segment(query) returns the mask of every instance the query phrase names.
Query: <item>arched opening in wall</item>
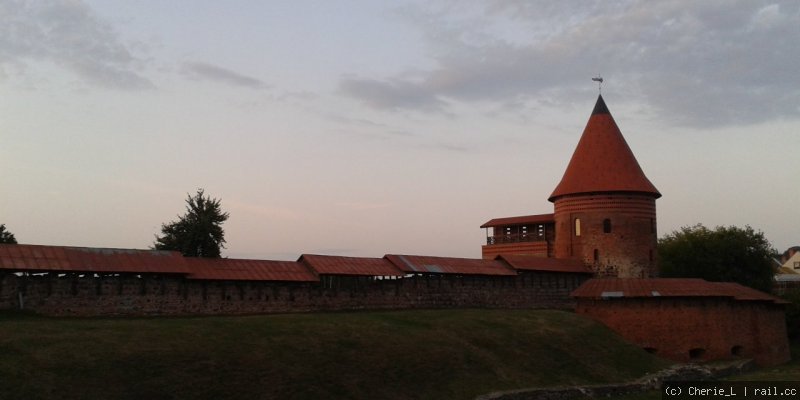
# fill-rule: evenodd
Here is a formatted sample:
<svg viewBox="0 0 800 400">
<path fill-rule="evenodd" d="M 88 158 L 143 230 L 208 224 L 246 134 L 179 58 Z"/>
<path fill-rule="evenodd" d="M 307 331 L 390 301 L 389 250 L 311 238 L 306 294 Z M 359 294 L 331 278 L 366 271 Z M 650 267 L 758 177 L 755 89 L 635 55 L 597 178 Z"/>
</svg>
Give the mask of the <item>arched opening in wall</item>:
<svg viewBox="0 0 800 400">
<path fill-rule="evenodd" d="M 580 218 L 575 218 L 574 224 L 574 228 L 575 236 L 581 236 L 581 227 Z"/>
<path fill-rule="evenodd" d="M 739 345 L 736 345 L 731 348 L 731 355 L 734 356 L 739 357 L 743 355 L 743 346 Z"/>
<path fill-rule="evenodd" d="M 690 360 L 696 360 L 701 359 L 704 355 L 706 351 L 704 348 L 694 348 L 689 350 L 689 356 Z"/>
<path fill-rule="evenodd" d="M 595 263 L 599 261 L 599 253 L 598 249 L 594 249 L 593 254 L 593 260 Z"/>
<path fill-rule="evenodd" d="M 644 347 L 644 351 L 645 351 L 650 354 L 655 354 L 657 353 L 657 349 L 652 347 Z"/>
<path fill-rule="evenodd" d="M 654 261 L 654 253 L 652 249 L 650 250 L 649 251 L 649 261 L 652 262 Z"/>
<path fill-rule="evenodd" d="M 611 231 L 611 223 L 610 219 L 604 219 L 603 222 L 603 232 L 606 233 L 610 233 Z"/>
</svg>

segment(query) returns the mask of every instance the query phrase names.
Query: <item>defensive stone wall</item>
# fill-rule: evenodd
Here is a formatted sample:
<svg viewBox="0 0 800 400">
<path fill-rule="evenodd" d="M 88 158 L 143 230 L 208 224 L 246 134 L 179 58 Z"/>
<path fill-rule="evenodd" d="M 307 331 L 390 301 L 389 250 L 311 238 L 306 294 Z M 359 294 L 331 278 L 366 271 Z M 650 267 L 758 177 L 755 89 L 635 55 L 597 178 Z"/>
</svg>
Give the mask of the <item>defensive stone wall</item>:
<svg viewBox="0 0 800 400">
<path fill-rule="evenodd" d="M 302 283 L 263 281 L 218 281 L 194 280 L 168 275 L 123 275 L 99 276 L 92 274 L 0 274 L 0 309 L 23 309 L 54 316 L 103 316 L 252 314 L 366 309 L 457 308 L 574 308 L 574 300 L 568 295 L 589 277 L 584 274 L 533 272 L 510 277 L 502 276 L 415 275 L 396 279 L 379 279 L 367 277 L 323 276 L 319 283 Z"/>
<path fill-rule="evenodd" d="M 600 321 L 630 341 L 638 344 L 651 353 L 681 362 L 714 360 L 735 357 L 753 358 L 758 365 L 776 365 L 789 361 L 789 351 L 783 305 L 768 302 L 744 301 L 728 298 L 667 298 L 652 297 L 646 298 L 611 299 L 601 300 L 578 299 L 576 311 Z"/>
</svg>

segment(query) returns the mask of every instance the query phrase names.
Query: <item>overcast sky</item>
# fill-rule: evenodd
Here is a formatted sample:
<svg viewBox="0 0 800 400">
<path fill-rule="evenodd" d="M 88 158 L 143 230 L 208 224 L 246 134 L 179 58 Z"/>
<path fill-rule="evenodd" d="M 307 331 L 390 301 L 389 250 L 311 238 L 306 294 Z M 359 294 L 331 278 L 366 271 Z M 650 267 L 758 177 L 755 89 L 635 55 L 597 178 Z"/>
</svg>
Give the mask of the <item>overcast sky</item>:
<svg viewBox="0 0 800 400">
<path fill-rule="evenodd" d="M 478 227 L 491 218 L 553 212 L 546 199 L 560 180 L 596 100 L 598 88 L 589 78 L 603 75 L 602 95 L 646 174 L 664 196 L 657 201 L 659 236 L 691 224 L 751 226 L 762 231 L 779 251 L 800 243 L 800 2 L 746 1 L 270 1 L 0 1 L 0 219 L 21 243 L 101 247 L 148 248 L 162 225 L 183 213 L 186 195 L 202 187 L 228 210 L 226 257 L 295 259 L 302 253 L 378 256 L 391 253 L 478 257 L 486 234 Z"/>
</svg>

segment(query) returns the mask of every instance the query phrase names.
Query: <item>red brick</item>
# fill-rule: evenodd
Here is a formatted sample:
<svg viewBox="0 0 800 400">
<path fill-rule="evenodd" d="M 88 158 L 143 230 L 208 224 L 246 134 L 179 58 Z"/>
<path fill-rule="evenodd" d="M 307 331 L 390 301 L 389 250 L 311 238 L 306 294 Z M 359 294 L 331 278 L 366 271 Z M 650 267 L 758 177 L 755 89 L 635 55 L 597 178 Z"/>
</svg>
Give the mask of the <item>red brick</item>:
<svg viewBox="0 0 800 400">
<path fill-rule="evenodd" d="M 790 357 L 783 306 L 769 302 L 743 301 L 730 298 L 688 298 L 652 297 L 648 298 L 608 299 L 603 300 L 589 299 L 578 299 L 576 311 L 598 320 L 628 340 L 646 349 L 654 350 L 656 355 L 682 362 L 694 361 L 689 354 L 692 349 L 703 349 L 704 353 L 694 360 L 703 361 L 734 358 L 734 351 L 741 357 L 752 358 L 761 366 L 777 365 L 789 361 Z"/>
<path fill-rule="evenodd" d="M 641 278 L 657 276 L 656 251 L 657 240 L 655 199 L 651 195 L 607 193 L 607 194 L 564 196 L 555 201 L 556 236 L 555 243 L 555 258 L 577 258 L 592 266 L 598 276 L 634 277 Z M 581 236 L 575 236 L 575 219 L 580 219 Z M 609 233 L 604 232 L 604 219 L 609 219 L 611 229 Z"/>
</svg>

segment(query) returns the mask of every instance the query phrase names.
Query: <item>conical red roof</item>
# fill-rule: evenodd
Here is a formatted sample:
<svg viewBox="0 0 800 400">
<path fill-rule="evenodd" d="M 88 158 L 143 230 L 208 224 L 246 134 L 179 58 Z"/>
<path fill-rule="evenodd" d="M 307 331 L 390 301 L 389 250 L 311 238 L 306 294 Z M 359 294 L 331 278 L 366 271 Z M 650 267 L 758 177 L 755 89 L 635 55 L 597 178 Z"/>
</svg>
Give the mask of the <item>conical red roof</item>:
<svg viewBox="0 0 800 400">
<path fill-rule="evenodd" d="M 662 196 L 646 177 L 620 131 L 601 96 L 599 96 L 593 111 L 561 181 L 548 199 L 552 202 L 564 195 L 601 192 L 637 192 L 650 194 L 657 198 Z"/>
</svg>

